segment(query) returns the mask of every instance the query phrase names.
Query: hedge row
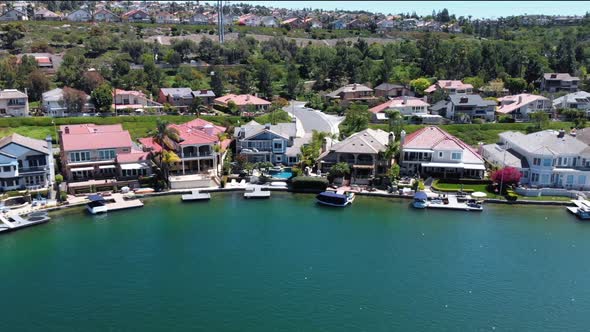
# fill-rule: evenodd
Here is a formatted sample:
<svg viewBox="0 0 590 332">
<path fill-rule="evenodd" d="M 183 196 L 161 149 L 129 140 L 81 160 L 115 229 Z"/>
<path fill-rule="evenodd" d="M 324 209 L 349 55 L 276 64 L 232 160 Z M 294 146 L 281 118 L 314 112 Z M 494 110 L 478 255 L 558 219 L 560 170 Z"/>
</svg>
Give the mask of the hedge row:
<svg viewBox="0 0 590 332">
<path fill-rule="evenodd" d="M 292 189 L 297 192 L 319 192 L 324 191 L 327 187 L 329 183 L 327 179 L 318 177 L 297 176 L 291 179 Z"/>
</svg>

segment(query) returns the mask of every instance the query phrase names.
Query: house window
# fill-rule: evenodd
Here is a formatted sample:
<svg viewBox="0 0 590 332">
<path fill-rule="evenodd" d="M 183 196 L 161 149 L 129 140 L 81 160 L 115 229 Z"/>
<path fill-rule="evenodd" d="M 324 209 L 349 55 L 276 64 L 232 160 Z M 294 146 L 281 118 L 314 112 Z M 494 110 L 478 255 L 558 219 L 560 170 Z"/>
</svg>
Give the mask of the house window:
<svg viewBox="0 0 590 332">
<path fill-rule="evenodd" d="M 532 173 L 531 176 L 531 181 L 534 182 L 538 182 L 539 178 L 539 174 L 537 173 Z"/>
<path fill-rule="evenodd" d="M 586 182 L 586 176 L 584 175 L 579 175 L 578 178 L 578 184 L 580 185 L 584 185 Z"/>
<path fill-rule="evenodd" d="M 88 151 L 84 151 L 80 152 L 71 152 L 70 155 L 70 161 L 72 162 L 76 162 L 89 161 L 90 159 L 90 152 Z"/>
<path fill-rule="evenodd" d="M 533 158 L 533 165 L 539 166 L 541 162 L 541 159 L 539 158 Z"/>
<path fill-rule="evenodd" d="M 107 150 L 99 150 L 98 152 L 100 161 L 101 160 L 107 160 L 114 159 L 116 158 L 116 154 L 114 149 L 111 149 Z"/>
<path fill-rule="evenodd" d="M 552 166 L 552 159 L 543 159 L 543 165 L 544 167 L 548 167 Z"/>
<path fill-rule="evenodd" d="M 548 184 L 549 182 L 549 178 L 550 178 L 549 174 L 542 174 L 541 177 L 541 183 L 544 184 Z"/>
<path fill-rule="evenodd" d="M 281 162 L 282 161 L 282 157 L 280 156 L 276 156 L 276 160 L 277 162 Z"/>
<path fill-rule="evenodd" d="M 13 169 L 12 168 L 11 166 L 3 166 L 3 172 L 9 172 Z"/>
<path fill-rule="evenodd" d="M 443 152 L 438 152 L 438 156 L 439 158 L 443 158 Z"/>
<path fill-rule="evenodd" d="M 566 180 L 566 184 L 571 185 L 574 183 L 574 176 L 572 175 L 567 175 Z"/>
<path fill-rule="evenodd" d="M 570 158 L 565 158 L 566 157 L 562 158 L 559 158 L 561 161 L 560 165 L 563 166 L 567 166 L 568 162 L 568 159 Z"/>
<path fill-rule="evenodd" d="M 274 145 L 274 149 L 282 149 L 282 142 L 275 142 Z"/>
<path fill-rule="evenodd" d="M 461 160 L 461 153 L 459 152 L 453 152 L 451 158 L 454 160 Z"/>
</svg>

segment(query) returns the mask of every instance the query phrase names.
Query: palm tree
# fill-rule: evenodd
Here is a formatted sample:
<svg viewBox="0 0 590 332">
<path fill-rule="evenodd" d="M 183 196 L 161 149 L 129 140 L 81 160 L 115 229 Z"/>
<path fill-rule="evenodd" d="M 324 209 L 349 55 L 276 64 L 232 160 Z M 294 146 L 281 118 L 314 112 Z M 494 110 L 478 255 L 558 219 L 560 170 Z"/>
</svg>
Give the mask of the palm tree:
<svg viewBox="0 0 590 332">
<path fill-rule="evenodd" d="M 398 156 L 400 149 L 400 143 L 399 141 L 395 141 L 390 144 L 387 145 L 383 155 L 386 159 L 388 163 L 388 167 L 392 165 L 391 161 Z"/>
<path fill-rule="evenodd" d="M 394 132 L 397 137 L 400 133 L 403 128 L 403 117 L 400 111 L 394 109 L 390 109 L 385 111 L 385 113 L 388 117 L 388 122 L 389 130 L 390 132 Z"/>
<path fill-rule="evenodd" d="M 171 165 L 175 163 L 180 162 L 181 160 L 175 152 L 166 150 L 162 150 L 160 153 L 160 161 L 161 165 L 160 165 L 163 171 L 166 181 L 168 181 L 169 175 L 169 170 Z"/>
<path fill-rule="evenodd" d="M 173 152 L 175 149 L 173 142 L 178 142 L 180 139 L 178 131 L 174 128 L 169 126 L 169 122 L 158 118 L 156 129 L 151 134 L 153 142 L 161 146 L 162 150 L 158 153 L 159 159 L 159 167 L 163 174 L 164 180 L 168 183 L 168 175 L 169 167 L 171 163 L 180 161 L 180 158 Z"/>
</svg>

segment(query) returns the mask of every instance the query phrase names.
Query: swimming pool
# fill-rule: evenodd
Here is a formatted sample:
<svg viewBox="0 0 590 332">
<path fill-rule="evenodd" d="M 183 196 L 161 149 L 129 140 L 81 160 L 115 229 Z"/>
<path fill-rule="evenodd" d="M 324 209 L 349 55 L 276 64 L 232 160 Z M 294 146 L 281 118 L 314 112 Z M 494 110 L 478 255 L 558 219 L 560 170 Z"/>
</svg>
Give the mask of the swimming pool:
<svg viewBox="0 0 590 332">
<path fill-rule="evenodd" d="M 269 173 L 273 178 L 288 179 L 292 177 L 292 173 L 291 168 L 284 168 L 280 171 L 276 170 L 269 170 Z"/>
</svg>

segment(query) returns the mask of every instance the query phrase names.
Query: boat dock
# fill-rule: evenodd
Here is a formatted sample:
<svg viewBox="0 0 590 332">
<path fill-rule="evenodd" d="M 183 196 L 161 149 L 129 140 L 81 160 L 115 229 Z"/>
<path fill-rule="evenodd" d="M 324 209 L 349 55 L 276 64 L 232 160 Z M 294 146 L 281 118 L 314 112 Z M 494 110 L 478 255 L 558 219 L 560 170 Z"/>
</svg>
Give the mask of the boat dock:
<svg viewBox="0 0 590 332">
<path fill-rule="evenodd" d="M 113 211 L 134 208 L 143 207 L 144 203 L 140 201 L 140 200 L 136 198 L 125 200 L 123 194 L 113 194 L 106 198 L 108 198 L 106 205 L 107 211 Z"/>
<path fill-rule="evenodd" d="M 0 233 L 13 231 L 19 229 L 28 227 L 44 223 L 49 221 L 50 219 L 49 217 L 37 218 L 26 219 L 20 216 L 15 214 L 8 217 L 4 215 L 0 215 Z M 9 218 L 13 220 L 9 222 Z"/>
<path fill-rule="evenodd" d="M 586 200 L 582 200 L 581 199 L 577 200 L 573 200 L 571 202 L 576 206 L 572 207 L 566 207 L 567 211 L 575 215 L 581 219 L 586 220 L 590 219 L 590 202 Z"/>
<path fill-rule="evenodd" d="M 428 201 L 427 208 L 440 209 L 454 210 L 473 211 L 481 211 L 484 209 L 481 207 L 476 207 L 468 205 L 466 202 L 458 202 L 457 196 L 451 195 L 447 195 L 448 204 L 440 203 L 433 203 L 432 201 Z"/>
<path fill-rule="evenodd" d="M 182 201 L 199 201 L 210 200 L 212 194 L 208 193 L 202 193 L 198 190 L 194 190 L 189 194 L 185 194 L 181 196 Z"/>
<path fill-rule="evenodd" d="M 271 194 L 270 190 L 265 190 L 263 191 L 261 186 L 251 186 L 253 187 L 248 187 L 246 188 L 246 192 L 244 194 L 244 198 L 270 198 Z"/>
</svg>

